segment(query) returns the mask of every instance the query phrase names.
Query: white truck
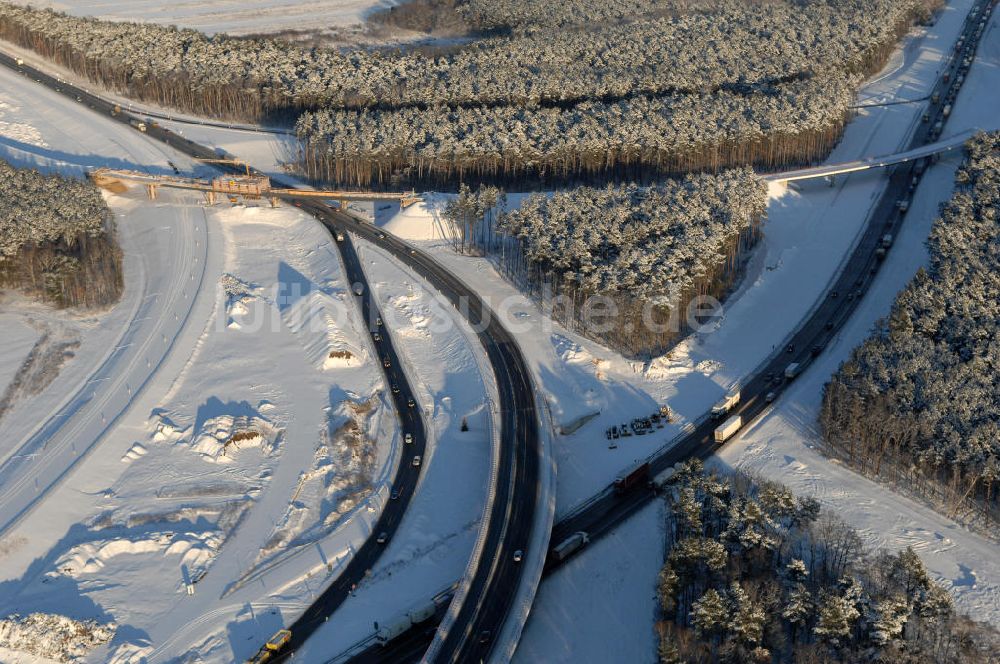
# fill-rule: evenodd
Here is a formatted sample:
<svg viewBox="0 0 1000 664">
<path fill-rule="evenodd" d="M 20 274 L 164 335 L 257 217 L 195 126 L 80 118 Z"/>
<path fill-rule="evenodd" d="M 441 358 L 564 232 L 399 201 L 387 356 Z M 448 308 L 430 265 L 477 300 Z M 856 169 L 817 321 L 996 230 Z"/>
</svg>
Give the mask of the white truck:
<svg viewBox="0 0 1000 664">
<path fill-rule="evenodd" d="M 384 645 L 408 630 L 414 625 L 424 622 L 434 616 L 438 607 L 437 601 L 433 600 L 422 604 L 418 605 L 408 611 L 404 614 L 393 619 L 389 622 L 381 624 L 376 621 L 375 626 L 376 633 L 375 638 L 379 644 Z"/>
<path fill-rule="evenodd" d="M 716 404 L 712 409 L 712 416 L 718 419 L 724 416 L 734 407 L 740 402 L 740 390 L 734 390 Z"/>
<path fill-rule="evenodd" d="M 561 542 L 552 549 L 552 554 L 556 561 L 562 561 L 572 553 L 589 542 L 589 536 L 586 532 L 578 531 Z"/>
<path fill-rule="evenodd" d="M 716 443 L 723 443 L 735 434 L 743 425 L 742 415 L 735 415 L 727 420 L 721 425 L 714 430 L 714 439 Z"/>
<path fill-rule="evenodd" d="M 784 375 L 787 380 L 792 380 L 797 377 L 801 370 L 801 365 L 797 362 L 793 362 L 787 366 L 784 372 Z"/>
</svg>

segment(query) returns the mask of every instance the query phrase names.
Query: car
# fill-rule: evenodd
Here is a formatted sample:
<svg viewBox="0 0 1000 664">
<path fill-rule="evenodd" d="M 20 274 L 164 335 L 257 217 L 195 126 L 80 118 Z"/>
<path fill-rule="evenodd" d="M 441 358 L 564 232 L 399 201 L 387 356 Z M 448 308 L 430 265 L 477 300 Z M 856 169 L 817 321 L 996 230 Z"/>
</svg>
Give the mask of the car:
<svg viewBox="0 0 1000 664">
<path fill-rule="evenodd" d="M 404 436 L 404 442 L 407 444 L 412 444 L 413 440 L 412 434 L 407 432 Z"/>
<path fill-rule="evenodd" d="M 766 403 L 772 403 L 776 398 L 776 393 L 772 391 L 773 392 L 768 392 L 765 398 Z"/>
<path fill-rule="evenodd" d="M 825 327 L 826 330 L 832 330 L 834 327 L 834 323 L 832 322 L 827 322 L 824 327 Z"/>
<path fill-rule="evenodd" d="M 373 334 L 373 338 L 375 342 L 380 342 L 381 340 L 381 335 L 377 332 Z"/>
<path fill-rule="evenodd" d="M 381 545 L 385 544 L 388 540 L 388 534 L 383 531 L 377 536 L 376 543 Z"/>
<path fill-rule="evenodd" d="M 412 460 L 412 464 L 415 468 L 420 466 L 422 461 L 422 457 L 419 455 L 415 455 Z"/>
<path fill-rule="evenodd" d="M 612 430 L 612 438 L 615 439 L 619 439 L 621 435 L 617 429 Z"/>
<path fill-rule="evenodd" d="M 492 630 L 482 630 L 479 634 L 479 644 L 486 644 L 490 642 L 492 638 Z"/>
<path fill-rule="evenodd" d="M 383 325 L 383 321 L 382 321 L 381 317 L 377 317 L 376 320 L 376 325 L 380 327 Z"/>
<path fill-rule="evenodd" d="M 854 294 L 853 293 L 849 293 L 847 296 L 847 300 L 851 302 L 854 298 Z"/>
<path fill-rule="evenodd" d="M 398 394 L 400 391 L 399 386 L 394 384 L 391 386 L 391 390 L 393 394 Z"/>
<path fill-rule="evenodd" d="M 383 361 L 383 365 L 385 368 L 389 368 L 391 366 L 391 362 L 389 358 L 384 356 Z"/>
<path fill-rule="evenodd" d="M 839 292 L 835 290 L 831 292 L 830 296 L 835 299 L 839 297 Z"/>
<path fill-rule="evenodd" d="M 386 237 L 384 233 L 378 233 L 378 238 L 382 240 L 384 240 Z"/>
<path fill-rule="evenodd" d="M 412 399 L 408 399 L 407 404 L 409 408 L 414 408 L 415 406 L 415 401 L 411 398 Z"/>
<path fill-rule="evenodd" d="M 790 354 L 794 352 L 794 346 L 793 344 L 789 344 L 786 348 L 786 353 Z"/>
<path fill-rule="evenodd" d="M 513 555 L 513 559 L 515 563 L 520 563 L 523 559 L 523 551 L 519 549 L 515 551 Z"/>
<path fill-rule="evenodd" d="M 812 347 L 811 351 L 811 355 L 815 357 L 819 355 L 822 351 L 823 350 L 823 346 L 818 344 Z"/>
<path fill-rule="evenodd" d="M 360 283 L 355 283 L 353 286 L 353 291 L 355 295 L 359 296 L 363 295 L 364 291 L 364 286 Z"/>
<path fill-rule="evenodd" d="M 400 492 L 398 488 L 393 488 L 391 491 L 390 496 L 390 500 L 396 500 L 400 497 Z"/>
</svg>

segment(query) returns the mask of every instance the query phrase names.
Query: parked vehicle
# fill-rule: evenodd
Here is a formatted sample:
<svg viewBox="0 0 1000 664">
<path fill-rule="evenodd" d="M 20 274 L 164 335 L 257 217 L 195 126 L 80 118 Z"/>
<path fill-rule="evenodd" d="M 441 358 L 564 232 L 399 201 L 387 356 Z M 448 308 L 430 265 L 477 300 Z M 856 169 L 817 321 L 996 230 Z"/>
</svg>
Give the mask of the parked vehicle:
<svg viewBox="0 0 1000 664">
<path fill-rule="evenodd" d="M 723 443 L 734 435 L 743 425 L 742 415 L 735 415 L 727 420 L 727 421 L 715 429 L 714 436 L 715 443 Z"/>
<path fill-rule="evenodd" d="M 561 542 L 552 549 L 552 556 L 557 561 L 563 561 L 574 552 L 589 542 L 589 537 L 587 533 L 582 531 L 578 531 Z"/>
</svg>

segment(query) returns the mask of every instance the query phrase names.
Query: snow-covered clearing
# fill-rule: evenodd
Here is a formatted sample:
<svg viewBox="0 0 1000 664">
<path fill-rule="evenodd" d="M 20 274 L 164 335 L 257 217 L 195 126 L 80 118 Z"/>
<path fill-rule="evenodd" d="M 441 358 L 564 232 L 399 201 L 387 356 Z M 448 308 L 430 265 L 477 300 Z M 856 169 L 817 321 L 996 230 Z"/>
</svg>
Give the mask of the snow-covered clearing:
<svg viewBox="0 0 1000 664">
<path fill-rule="evenodd" d="M 5 389 L 48 329 L 54 343 L 70 332 L 76 345 L 55 379 L 37 394 L 14 400 L 3 421 L 3 521 L 31 508 L 0 540 L 0 615 L 42 613 L 119 625 L 112 640 L 89 655 L 92 661 L 160 661 L 196 647 L 198 661 L 231 661 L 249 656 L 273 632 L 306 606 L 320 579 L 330 578 L 367 536 L 388 495 L 387 479 L 402 443 L 357 311 L 343 281 L 333 239 L 316 221 L 293 208 L 205 207 L 197 196 L 164 191 L 154 204 L 139 190 L 108 196 L 125 256 L 126 289 L 122 301 L 109 312 L 57 312 L 19 297 L 5 297 L 1 305 L 6 344 L 0 351 L 3 385 Z M 0 156 L 16 164 L 80 174 L 89 167 L 107 166 L 159 172 L 197 169 L 193 163 L 128 127 L 80 110 L 75 103 L 5 69 L 0 70 Z"/>
<path fill-rule="evenodd" d="M 400 527 L 370 577 L 297 654 L 307 658 L 329 657 L 373 633 L 373 622 L 385 623 L 439 592 L 462 575 L 476 539 L 489 481 L 489 462 L 494 430 L 492 409 L 498 401 L 493 374 L 471 330 L 452 307 L 383 250 L 366 242 L 358 242 L 358 251 L 386 324 L 392 336 L 425 416 L 428 439 L 421 480 Z M 469 431 L 460 431 L 464 419 Z"/>
<path fill-rule="evenodd" d="M 656 578 L 663 561 L 664 531 L 664 510 L 661 502 L 655 501 L 645 507 L 626 522 L 573 558 L 540 586 L 532 612 L 513 660 L 516 664 L 538 662 L 656 662 L 657 637 L 652 624 L 657 605 Z"/>
<path fill-rule="evenodd" d="M 128 0 L 111 4 L 102 0 L 89 0 L 69 2 L 58 0 L 37 0 L 27 4 L 37 7 L 50 8 L 77 16 L 90 16 L 107 20 L 145 22 L 196 29 L 209 34 L 222 32 L 236 35 L 280 32 L 286 30 L 313 30 L 323 28 L 348 27 L 359 25 L 371 11 L 397 4 L 394 0 L 312 0 L 304 3 L 293 0 L 246 0 L 242 2 L 227 1 L 166 3 L 153 0 Z"/>
</svg>

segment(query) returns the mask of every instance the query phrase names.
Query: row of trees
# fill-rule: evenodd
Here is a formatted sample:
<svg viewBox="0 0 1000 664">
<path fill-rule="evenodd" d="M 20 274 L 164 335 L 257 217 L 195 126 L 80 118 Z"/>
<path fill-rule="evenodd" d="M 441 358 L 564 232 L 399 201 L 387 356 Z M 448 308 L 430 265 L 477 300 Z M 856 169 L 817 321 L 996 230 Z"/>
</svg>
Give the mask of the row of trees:
<svg viewBox="0 0 1000 664">
<path fill-rule="evenodd" d="M 866 553 L 856 531 L 824 511 L 814 499 L 799 499 L 782 486 L 737 475 L 724 478 L 705 473 L 699 461 L 691 461 L 665 487 L 667 498 L 667 559 L 657 582 L 662 614 L 659 657 L 664 664 L 734 662 L 907 662 L 911 664 L 994 662 L 1000 635 L 956 612 L 949 593 L 931 579 L 914 550 Z"/>
<path fill-rule="evenodd" d="M 844 75 L 870 70 L 877 57 L 932 0 L 786 0 L 748 5 L 740 0 L 718 0 L 711 9 L 670 18 L 652 18 L 623 25 L 591 25 L 588 30 L 548 30 L 481 40 L 463 48 L 425 55 L 417 51 L 395 52 L 306 48 L 278 40 L 233 38 L 147 24 L 113 23 L 0 2 L 0 36 L 51 57 L 96 81 L 128 94 L 188 110 L 253 119 L 276 109 L 514 105 L 518 107 L 626 97 L 630 95 L 715 90 L 726 86 L 763 87 L 825 69 Z"/>
<path fill-rule="evenodd" d="M 1000 516 L 1000 380 L 1000 250 L 1000 133 L 976 136 L 967 146 L 968 158 L 956 175 L 958 188 L 935 223 L 929 239 L 930 262 L 897 297 L 888 320 L 880 322 L 872 336 L 853 352 L 826 387 L 820 420 L 826 439 L 851 467 L 920 494 L 953 517 L 987 525 L 995 535 Z"/>
<path fill-rule="evenodd" d="M 693 175 L 645 189 L 634 185 L 580 188 L 525 197 L 517 209 L 506 211 L 504 194 L 492 186 L 473 192 L 465 188 L 444 213 L 462 233 L 462 248 L 472 247 L 494 258 L 501 272 L 521 289 L 540 300 L 555 319 L 630 356 L 659 355 L 690 329 L 688 307 L 700 295 L 722 299 L 739 277 L 746 254 L 760 236 L 759 221 L 766 207 L 766 185 L 747 168 L 712 175 Z"/>
<path fill-rule="evenodd" d="M 774 87 L 765 95 L 721 90 L 705 94 L 678 94 L 653 97 L 641 96 L 609 103 L 589 101 L 566 108 L 523 109 L 514 106 L 381 110 L 329 110 L 303 113 L 295 126 L 303 144 L 299 165 L 310 178 L 359 186 L 444 186 L 453 181 L 496 181 L 512 186 L 536 187 L 605 178 L 646 181 L 662 175 L 747 165 L 768 169 L 819 160 L 835 145 L 849 116 L 857 78 L 825 77 L 788 82 Z"/>
<path fill-rule="evenodd" d="M 0 160 L 0 287 L 18 288 L 61 306 L 95 307 L 110 304 L 119 298 L 123 287 L 121 253 L 114 236 L 112 216 L 98 189 L 88 181 L 43 174 L 31 169 L 18 169 Z"/>
</svg>

